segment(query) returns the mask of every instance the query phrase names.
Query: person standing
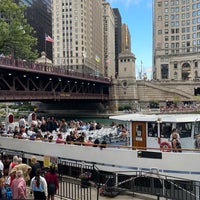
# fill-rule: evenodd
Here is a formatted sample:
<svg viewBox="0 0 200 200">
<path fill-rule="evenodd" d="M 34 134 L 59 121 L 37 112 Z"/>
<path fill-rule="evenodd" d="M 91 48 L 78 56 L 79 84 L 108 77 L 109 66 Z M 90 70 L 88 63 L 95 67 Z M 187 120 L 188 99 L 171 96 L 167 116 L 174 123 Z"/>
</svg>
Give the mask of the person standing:
<svg viewBox="0 0 200 200">
<path fill-rule="evenodd" d="M 9 166 L 11 162 L 8 155 L 4 155 L 3 159 L 4 169 L 4 175 L 5 177 L 8 176 L 9 168 Z"/>
<path fill-rule="evenodd" d="M 22 170 L 18 170 L 17 172 L 16 170 L 16 177 L 13 181 L 11 187 L 12 195 L 12 199 L 15 200 L 23 199 L 27 199 L 26 188 L 26 182 L 23 177 L 23 172 Z"/>
<path fill-rule="evenodd" d="M 0 154 L 0 178 L 3 176 L 4 172 L 4 165 Z"/>
<path fill-rule="evenodd" d="M 34 196 L 34 199 L 37 200 L 47 200 L 45 199 L 49 196 L 48 195 L 47 183 L 44 177 L 42 176 L 41 175 L 41 170 L 40 168 L 36 170 L 36 176 L 31 179 L 30 187 L 33 192 Z"/>
<path fill-rule="evenodd" d="M 30 163 L 31 169 L 30 173 L 29 176 L 30 174 L 30 178 L 31 180 L 34 176 L 35 178 L 36 172 L 37 169 L 41 169 L 41 165 L 37 160 L 36 156 L 32 156 L 31 161 L 31 165 Z"/>
<path fill-rule="evenodd" d="M 48 192 L 48 200 L 54 200 L 54 195 L 55 197 L 56 192 L 59 188 L 59 184 L 58 173 L 57 175 L 55 166 L 51 166 L 49 171 L 44 175 L 46 176 L 44 176 L 47 182 Z"/>
<path fill-rule="evenodd" d="M 18 164 L 18 156 L 13 156 L 13 161 L 10 163 L 9 168 L 10 184 L 10 186 L 11 186 L 13 179 L 14 181 L 15 175 L 16 174 L 11 174 L 11 170 Z"/>
<path fill-rule="evenodd" d="M 0 180 L 0 199 L 6 199 L 6 192 L 5 181 L 4 177 L 1 177 Z"/>
<path fill-rule="evenodd" d="M 11 175 L 16 173 L 16 171 L 21 170 L 23 171 L 23 175 L 26 182 L 27 183 L 30 179 L 29 172 L 30 174 L 31 168 L 29 165 L 22 163 L 22 158 L 19 158 L 18 160 L 18 164 L 14 166 L 10 173 Z"/>
</svg>

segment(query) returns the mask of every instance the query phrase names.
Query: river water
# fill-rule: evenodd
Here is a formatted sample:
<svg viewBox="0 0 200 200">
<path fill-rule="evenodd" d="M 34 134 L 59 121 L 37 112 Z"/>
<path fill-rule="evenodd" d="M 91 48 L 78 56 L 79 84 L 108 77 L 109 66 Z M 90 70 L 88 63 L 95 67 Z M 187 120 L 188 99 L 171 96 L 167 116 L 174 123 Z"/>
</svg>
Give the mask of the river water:
<svg viewBox="0 0 200 200">
<path fill-rule="evenodd" d="M 102 118 L 100 117 L 89 117 L 91 118 L 85 117 L 82 117 L 78 118 L 66 118 L 65 117 L 66 121 L 74 120 L 72 119 L 77 120 L 75 119 L 80 120 L 86 122 L 94 122 L 94 121 L 103 125 L 106 127 L 108 127 L 113 123 L 111 122 L 118 123 L 119 123 L 119 121 L 103 117 Z"/>
</svg>

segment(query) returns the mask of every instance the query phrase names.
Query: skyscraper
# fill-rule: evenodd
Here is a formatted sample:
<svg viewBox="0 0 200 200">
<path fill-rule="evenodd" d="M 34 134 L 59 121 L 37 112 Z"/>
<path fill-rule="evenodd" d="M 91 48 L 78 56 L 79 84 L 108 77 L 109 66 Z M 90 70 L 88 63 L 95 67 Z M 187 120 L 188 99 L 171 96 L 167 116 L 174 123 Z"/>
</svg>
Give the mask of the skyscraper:
<svg viewBox="0 0 200 200">
<path fill-rule="evenodd" d="M 53 9 L 53 30 L 54 44 L 53 53 L 54 57 L 53 61 L 55 66 L 61 66 L 67 69 L 87 73 L 92 73 L 96 75 L 104 74 L 104 52 L 103 31 L 102 0 L 66 0 L 62 1 L 58 0 L 54 0 L 52 5 Z"/>
<path fill-rule="evenodd" d="M 105 63 L 104 61 L 105 67 L 105 76 L 110 77 L 115 77 L 115 16 L 113 10 L 110 5 L 109 3 L 104 1 L 103 4 L 103 27 L 104 43 L 104 47 Z"/>
<path fill-rule="evenodd" d="M 122 24 L 122 39 L 121 46 L 122 44 L 121 49 L 123 50 L 121 50 L 122 52 L 127 50 L 131 51 L 131 38 L 128 26 L 127 24 Z"/>
<path fill-rule="evenodd" d="M 51 0 L 15 0 L 16 3 L 20 3 L 18 2 L 24 3 L 27 7 L 26 12 L 25 10 L 25 15 L 27 19 L 29 24 L 34 28 L 36 35 L 35 33 L 35 38 L 36 36 L 38 40 L 37 47 L 36 47 L 39 53 L 46 50 L 47 56 L 48 58 L 52 59 L 52 44 L 50 43 L 46 43 L 46 48 L 45 45 L 45 33 L 49 35 L 52 35 L 52 21 L 51 4 Z"/>
<path fill-rule="evenodd" d="M 115 56 L 116 54 L 115 59 L 115 70 L 116 74 L 115 75 L 117 78 L 119 70 L 118 67 L 119 69 L 118 62 L 119 55 L 121 52 L 121 33 L 122 35 L 121 30 L 122 23 L 121 20 L 121 16 L 118 8 L 114 8 L 113 10 L 115 14 Z"/>
<path fill-rule="evenodd" d="M 200 2 L 197 0 L 154 0 L 154 8 L 153 31 L 153 78 L 160 80 L 184 80 L 184 81 L 198 78 L 200 76 L 199 72 L 200 68 L 200 60 L 199 56 L 200 48 Z"/>
</svg>

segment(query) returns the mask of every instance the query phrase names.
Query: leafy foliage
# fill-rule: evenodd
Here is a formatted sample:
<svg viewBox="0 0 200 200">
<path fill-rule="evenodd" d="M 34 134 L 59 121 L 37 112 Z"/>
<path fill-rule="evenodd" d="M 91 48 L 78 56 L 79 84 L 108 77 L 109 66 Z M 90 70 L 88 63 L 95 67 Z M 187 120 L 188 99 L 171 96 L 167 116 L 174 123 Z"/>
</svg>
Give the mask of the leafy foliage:
<svg viewBox="0 0 200 200">
<path fill-rule="evenodd" d="M 18 109 L 20 111 L 34 111 L 35 106 L 32 105 L 28 103 L 24 103 L 26 104 L 14 105 L 10 105 L 9 108 L 12 109 Z"/>
<path fill-rule="evenodd" d="M 38 54 L 37 50 L 33 50 L 33 48 L 37 43 L 37 39 L 31 35 L 35 34 L 33 29 L 27 22 L 27 21 L 24 16 L 25 6 L 19 5 L 15 3 L 11 0 L 0 0 L 0 25 L 1 29 L 0 34 L 0 53 L 2 53 L 7 56 L 11 55 L 13 59 L 14 58 L 30 60 L 37 58 Z"/>
</svg>

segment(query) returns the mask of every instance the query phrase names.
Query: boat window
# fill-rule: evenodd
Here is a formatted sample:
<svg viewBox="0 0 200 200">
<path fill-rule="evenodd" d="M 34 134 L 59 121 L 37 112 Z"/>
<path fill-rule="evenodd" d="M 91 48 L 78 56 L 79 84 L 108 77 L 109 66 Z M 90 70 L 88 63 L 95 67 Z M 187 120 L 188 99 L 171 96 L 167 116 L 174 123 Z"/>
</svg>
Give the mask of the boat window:
<svg viewBox="0 0 200 200">
<path fill-rule="evenodd" d="M 161 138 L 170 138 L 172 127 L 172 123 L 161 123 L 160 126 L 161 130 L 160 131 L 161 135 L 160 133 Z"/>
<path fill-rule="evenodd" d="M 185 122 L 183 123 L 178 123 L 177 122 L 176 127 L 178 130 L 180 137 L 181 138 L 191 137 L 192 127 L 192 123 L 190 122 Z"/>
<path fill-rule="evenodd" d="M 171 133 L 172 127 L 172 123 L 160 123 L 160 136 L 163 138 L 169 138 Z M 158 137 L 158 124 L 155 122 L 149 122 L 148 125 L 148 136 L 151 137 Z"/>
<path fill-rule="evenodd" d="M 157 137 L 158 136 L 158 132 L 157 129 L 158 131 L 157 127 L 157 123 L 155 122 L 148 122 L 148 136 L 151 137 Z"/>
<path fill-rule="evenodd" d="M 195 122 L 194 129 L 194 137 L 199 134 L 200 134 L 200 121 L 196 121 L 198 122 Z"/>
</svg>

